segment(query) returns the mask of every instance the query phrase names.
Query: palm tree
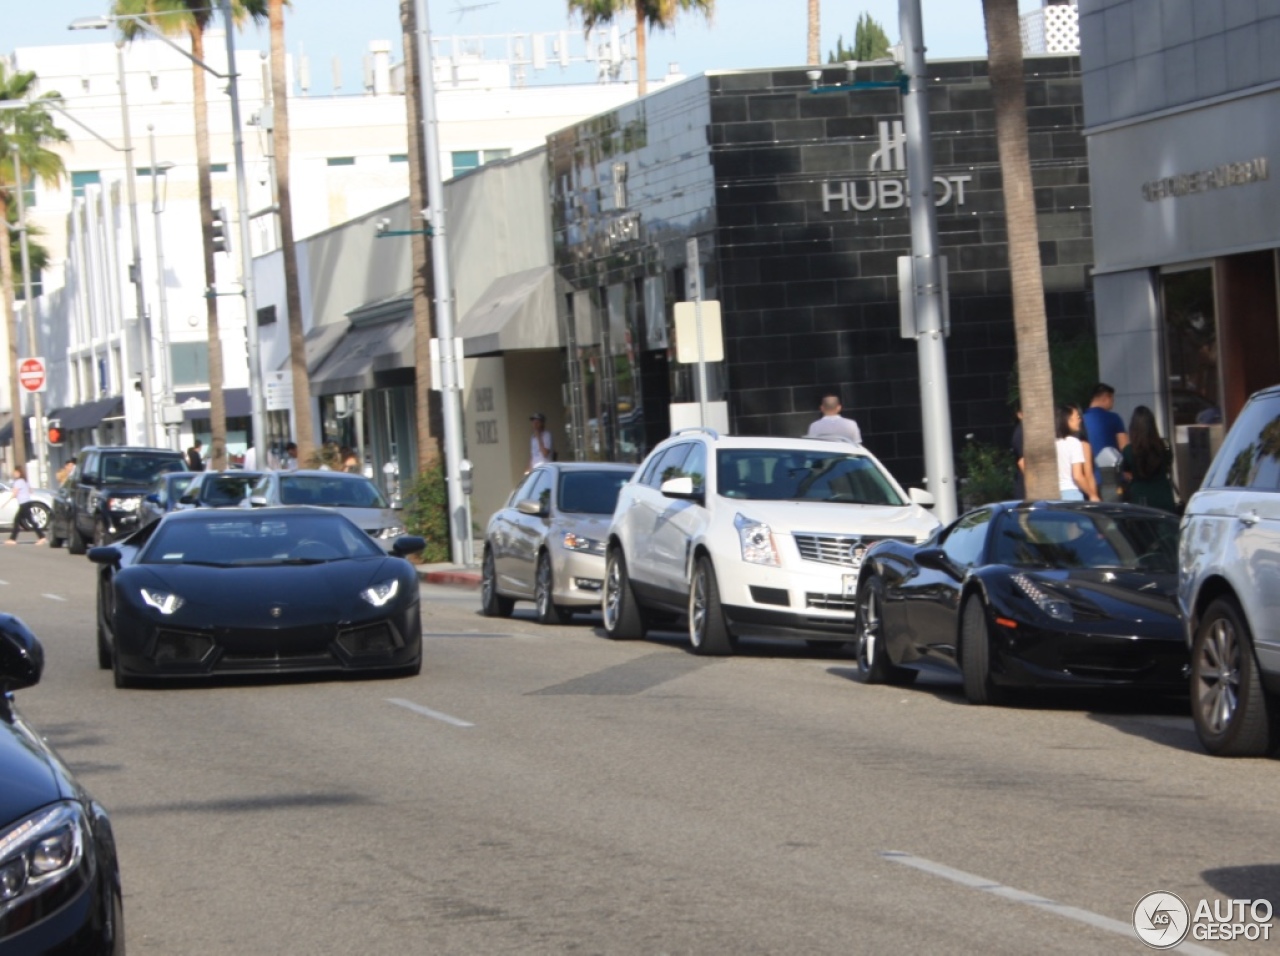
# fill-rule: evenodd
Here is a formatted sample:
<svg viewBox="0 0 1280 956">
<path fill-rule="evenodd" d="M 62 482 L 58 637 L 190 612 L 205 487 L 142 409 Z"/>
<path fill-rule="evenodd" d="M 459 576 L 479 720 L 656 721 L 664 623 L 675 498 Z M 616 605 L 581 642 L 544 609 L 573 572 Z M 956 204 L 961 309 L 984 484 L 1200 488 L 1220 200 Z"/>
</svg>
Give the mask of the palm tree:
<svg viewBox="0 0 1280 956">
<path fill-rule="evenodd" d="M 420 474 L 432 470 L 442 459 L 443 413 L 441 400 L 431 386 L 430 343 L 434 335 L 434 316 L 432 306 L 434 278 L 429 259 L 429 237 L 415 231 L 411 237 L 413 305 L 415 331 L 415 392 L 418 468 Z M 404 85 L 406 96 L 410 186 L 409 210 L 419 210 L 426 206 L 427 171 L 423 162 L 439 162 L 438 157 L 425 157 L 422 144 L 423 128 L 423 108 L 418 80 L 419 50 L 415 0 L 401 0 L 400 9 L 404 50 Z"/>
<path fill-rule="evenodd" d="M 299 460 L 306 461 L 313 455 L 315 440 L 311 411 L 311 402 L 292 216 L 290 166 L 290 141 L 284 19 L 283 7 L 286 0 L 268 0 L 268 18 L 270 26 L 270 51 L 273 123 L 272 143 L 274 151 L 277 200 L 285 278 L 295 434 Z"/>
<path fill-rule="evenodd" d="M 982 0 L 989 55 L 989 72 L 995 111 L 997 145 L 1002 174 L 1016 340 L 1018 377 L 1024 428 L 1024 455 L 1026 463 L 1026 493 L 1029 499 L 1058 498 L 1056 447 L 1054 441 L 1054 406 L 1044 293 L 1027 128 L 1027 105 L 1017 0 Z"/>
<path fill-rule="evenodd" d="M 807 64 L 817 64 L 821 62 L 820 57 L 820 0 L 808 0 Z"/>
<path fill-rule="evenodd" d="M 696 11 L 710 19 L 714 10 L 715 0 L 567 0 L 569 14 L 580 14 L 583 20 L 584 31 L 588 33 L 598 25 L 610 23 L 625 11 L 634 11 L 636 23 L 636 50 L 638 81 L 638 95 L 644 96 L 647 91 L 646 37 L 648 28 L 669 29 L 674 23 L 678 13 Z"/>
<path fill-rule="evenodd" d="M 141 17 L 156 29 L 170 35 L 186 34 L 190 37 L 192 58 L 205 61 L 204 35 L 215 14 L 213 0 L 114 0 L 113 15 L 119 17 Z M 192 66 L 194 115 L 201 228 L 203 237 L 203 261 L 207 289 L 217 287 L 213 243 L 213 208 L 205 67 L 193 62 Z M 216 296 L 206 296 L 206 315 L 211 432 L 208 466 L 212 471 L 226 468 L 226 407 L 223 387 L 224 366 Z M 232 0 L 233 17 L 239 23 L 250 15 L 259 20 L 265 15 L 264 0 Z M 122 37 L 128 41 L 146 33 L 134 20 L 117 20 Z M 263 442 L 263 436 L 254 436 L 255 442 Z"/>
<path fill-rule="evenodd" d="M 0 285 L 3 291 L 10 375 L 10 400 L 12 412 L 13 464 L 25 466 L 28 454 L 21 418 L 21 392 L 17 371 L 20 351 L 14 297 L 14 272 L 9 230 L 11 194 L 27 184 L 15 182 L 13 157 L 16 153 L 24 177 L 55 186 L 65 173 L 64 163 L 58 154 L 47 148 L 47 144 L 67 141 L 68 135 L 55 124 L 47 106 L 59 101 L 58 93 L 48 93 L 35 98 L 28 107 L 20 110 L 0 110 L 0 225 Z M 37 78 L 35 73 L 27 71 L 10 72 L 0 60 L 0 100 L 28 100 L 34 92 Z"/>
</svg>

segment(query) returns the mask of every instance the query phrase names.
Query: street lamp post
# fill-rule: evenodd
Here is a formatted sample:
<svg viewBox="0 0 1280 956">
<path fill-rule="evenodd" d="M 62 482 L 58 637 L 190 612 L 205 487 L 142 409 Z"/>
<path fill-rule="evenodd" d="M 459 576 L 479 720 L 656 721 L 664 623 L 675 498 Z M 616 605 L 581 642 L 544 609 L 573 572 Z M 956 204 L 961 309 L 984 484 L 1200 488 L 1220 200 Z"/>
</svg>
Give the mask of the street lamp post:
<svg viewBox="0 0 1280 956">
<path fill-rule="evenodd" d="M 149 151 L 152 180 L 152 207 L 156 253 L 157 289 L 161 344 L 160 373 L 165 414 L 163 418 L 169 448 L 179 449 L 177 422 L 168 421 L 168 410 L 175 405 L 172 376 L 169 335 L 164 247 L 162 236 L 162 214 L 165 206 L 161 194 L 160 177 L 164 176 L 164 184 L 167 190 L 167 171 L 173 164 L 158 165 L 156 159 L 154 125 L 148 125 Z"/>
<path fill-rule="evenodd" d="M 423 105 L 423 147 L 426 157 L 428 196 L 427 222 L 433 236 L 431 244 L 436 305 L 436 330 L 440 345 L 441 392 L 445 447 L 446 480 L 452 543 L 452 558 L 455 564 L 468 565 L 473 563 L 472 533 L 469 500 L 463 490 L 461 475 L 463 427 L 454 342 L 451 285 L 448 256 L 446 222 L 438 136 L 433 63 L 428 12 L 426 0 L 415 0 L 415 10 L 419 31 L 419 82 Z"/>
<path fill-rule="evenodd" d="M 30 356 L 38 356 L 37 312 L 31 281 L 28 233 L 25 217 L 25 200 L 19 153 L 15 142 L 12 150 L 17 199 L 18 225 L 22 276 L 27 323 L 27 348 Z M 48 471 L 47 450 L 42 393 L 38 391 L 32 393 L 35 426 L 32 430 L 36 445 L 38 469 L 37 484 L 47 481 Z M 21 409 L 14 409 L 12 414 L 13 428 L 22 428 Z M 13 369 L 11 374 L 17 374 L 17 369 Z M 25 466 L 25 461 L 17 464 Z"/>
</svg>

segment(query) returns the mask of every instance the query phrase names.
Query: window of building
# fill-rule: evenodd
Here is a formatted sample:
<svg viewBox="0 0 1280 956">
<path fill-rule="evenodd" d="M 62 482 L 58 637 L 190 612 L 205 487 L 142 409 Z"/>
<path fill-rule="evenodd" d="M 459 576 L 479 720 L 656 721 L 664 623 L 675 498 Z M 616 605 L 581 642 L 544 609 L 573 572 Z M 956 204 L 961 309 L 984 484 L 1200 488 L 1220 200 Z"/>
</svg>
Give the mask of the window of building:
<svg viewBox="0 0 1280 956">
<path fill-rule="evenodd" d="M 275 305 L 271 305 L 257 310 L 257 321 L 259 328 L 276 323 L 277 319 L 277 311 Z"/>
<path fill-rule="evenodd" d="M 228 163 L 212 163 L 210 167 L 210 173 L 224 173 L 228 172 Z"/>
<path fill-rule="evenodd" d="M 349 156 L 347 157 L 329 157 L 326 161 L 328 166 L 332 167 L 347 166 L 353 166 L 355 163 L 355 158 Z"/>
<path fill-rule="evenodd" d="M 204 342 L 192 342 L 190 343 L 174 343 L 170 346 L 172 381 L 174 386 L 199 385 L 207 385 L 209 380 L 208 363 L 208 345 Z"/>
<path fill-rule="evenodd" d="M 389 162 L 394 163 L 408 163 L 408 154 L 403 153 L 401 154 L 391 154 L 389 157 Z"/>
<path fill-rule="evenodd" d="M 73 197 L 83 197 L 86 185 L 100 185 L 101 179 L 99 170 L 89 170 L 87 171 L 73 171 L 71 174 L 72 191 Z"/>
<path fill-rule="evenodd" d="M 457 175 L 485 164 L 510 157 L 511 153 L 510 149 L 490 149 L 488 150 L 477 150 L 455 151 L 451 154 L 452 159 L 453 175 Z"/>
</svg>

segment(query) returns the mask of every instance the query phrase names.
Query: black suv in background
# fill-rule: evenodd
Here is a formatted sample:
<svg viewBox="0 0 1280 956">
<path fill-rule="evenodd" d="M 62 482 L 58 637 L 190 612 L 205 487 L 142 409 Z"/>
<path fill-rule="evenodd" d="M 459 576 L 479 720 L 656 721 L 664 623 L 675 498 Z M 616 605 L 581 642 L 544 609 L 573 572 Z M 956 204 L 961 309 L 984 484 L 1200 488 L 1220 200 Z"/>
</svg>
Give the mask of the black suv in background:
<svg viewBox="0 0 1280 956">
<path fill-rule="evenodd" d="M 166 471 L 185 471 L 186 464 L 182 453 L 171 449 L 123 446 L 88 446 L 79 451 L 77 468 L 57 494 L 49 535 L 51 546 L 59 547 L 65 540 L 72 554 L 83 554 L 89 541 L 97 545 L 109 543 L 139 527 L 140 503 L 156 476 Z"/>
</svg>

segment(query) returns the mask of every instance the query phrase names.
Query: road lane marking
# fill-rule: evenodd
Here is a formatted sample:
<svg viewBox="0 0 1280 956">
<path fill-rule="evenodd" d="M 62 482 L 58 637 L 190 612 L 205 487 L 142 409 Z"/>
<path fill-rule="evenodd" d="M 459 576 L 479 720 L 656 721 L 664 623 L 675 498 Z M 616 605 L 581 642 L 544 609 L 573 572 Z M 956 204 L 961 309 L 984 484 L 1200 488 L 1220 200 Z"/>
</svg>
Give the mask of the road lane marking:
<svg viewBox="0 0 1280 956">
<path fill-rule="evenodd" d="M 468 728 L 476 725 L 460 719 L 428 708 L 403 699 L 395 698 L 389 698 L 387 702 L 400 706 L 420 714 L 458 727 Z"/>
<path fill-rule="evenodd" d="M 51 600 L 62 602 L 66 602 L 67 599 L 55 594 L 43 593 L 42 596 Z"/>
<path fill-rule="evenodd" d="M 880 856 L 888 861 L 906 865 L 968 887 L 993 894 L 1012 901 L 1026 904 L 1055 914 L 1122 935 L 1131 940 L 1138 939 L 1133 925 L 1010 887 L 982 877 L 900 851 L 881 851 Z M 1185 941 L 1177 947 L 1177 951 L 1195 956 L 1214 956 L 1221 952 Z"/>
</svg>

